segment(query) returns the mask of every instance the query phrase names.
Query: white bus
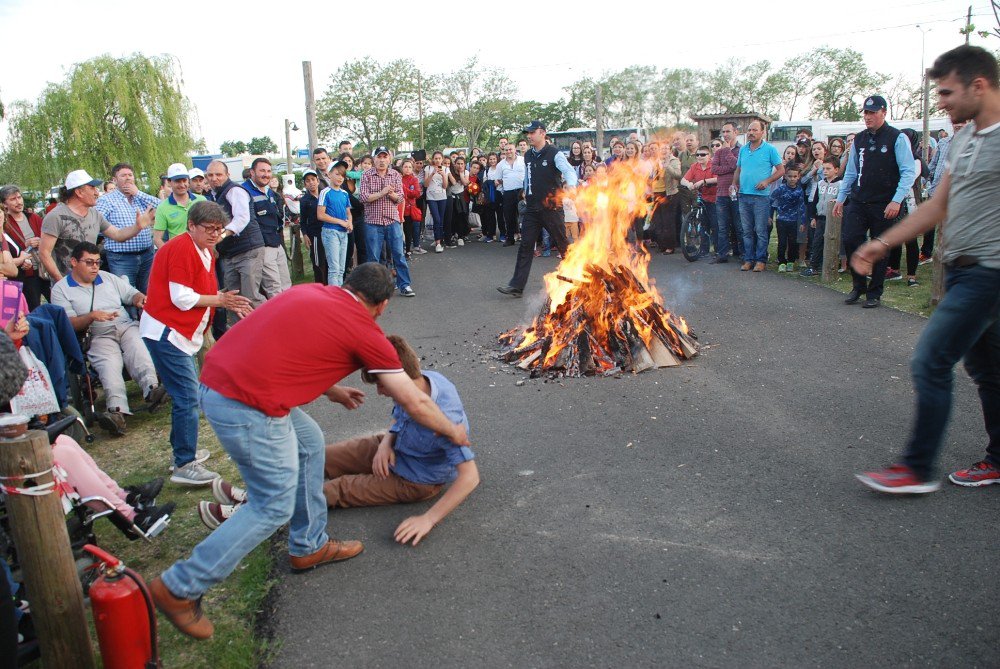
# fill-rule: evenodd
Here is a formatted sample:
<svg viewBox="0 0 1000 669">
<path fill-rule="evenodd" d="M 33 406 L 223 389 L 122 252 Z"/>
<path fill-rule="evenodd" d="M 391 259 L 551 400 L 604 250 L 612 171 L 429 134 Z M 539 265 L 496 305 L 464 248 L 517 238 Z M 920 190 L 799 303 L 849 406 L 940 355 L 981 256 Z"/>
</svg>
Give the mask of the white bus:
<svg viewBox="0 0 1000 669">
<path fill-rule="evenodd" d="M 809 120 L 775 121 L 769 127 L 769 141 L 781 154 L 785 147 L 794 143 L 796 134 L 804 130 L 811 130 L 813 139 L 829 143 L 830 139 L 837 137 L 844 139 L 848 134 L 857 133 L 864 130 L 864 121 L 846 122 L 837 122 L 825 119 Z M 935 139 L 938 131 L 944 129 L 950 134 L 954 132 L 950 120 L 946 117 L 933 117 L 929 119 L 929 130 Z M 887 119 L 887 123 L 899 129 L 910 128 L 922 133 L 923 129 L 923 119 L 914 119 L 891 120 Z"/>
</svg>

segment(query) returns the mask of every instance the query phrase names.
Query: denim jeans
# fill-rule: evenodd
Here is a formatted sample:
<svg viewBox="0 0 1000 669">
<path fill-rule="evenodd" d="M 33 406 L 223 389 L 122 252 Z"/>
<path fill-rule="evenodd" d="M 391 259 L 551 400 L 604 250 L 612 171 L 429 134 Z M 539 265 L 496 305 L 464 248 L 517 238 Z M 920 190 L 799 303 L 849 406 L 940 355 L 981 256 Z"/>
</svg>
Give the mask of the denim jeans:
<svg viewBox="0 0 1000 669">
<path fill-rule="evenodd" d="M 916 395 L 916 416 L 902 462 L 912 468 L 919 477 L 927 479 L 932 475 L 934 462 L 941 446 L 952 404 L 953 368 L 960 359 L 978 389 L 989 440 L 985 459 L 996 466 L 1000 466 L 1000 270 L 977 266 L 949 269 L 946 276 L 946 294 L 931 316 L 918 341 L 911 362 L 911 367 Z"/>
<path fill-rule="evenodd" d="M 201 385 L 199 390 L 201 405 L 222 446 L 236 464 L 245 483 L 248 499 L 230 518 L 195 547 L 189 559 L 178 561 L 162 574 L 162 581 L 175 596 L 187 599 L 197 599 L 211 587 L 223 581 L 251 551 L 289 521 L 289 554 L 298 558 L 318 551 L 327 541 L 327 506 L 323 491 L 325 448 L 323 434 L 316 422 L 299 408 L 293 408 L 288 416 L 270 417 L 253 408 Z"/>
<path fill-rule="evenodd" d="M 403 250 L 403 237 L 400 223 L 393 223 L 389 225 L 377 225 L 369 224 L 367 227 L 366 244 L 368 252 L 367 262 L 381 262 L 382 251 L 385 243 L 388 242 L 396 272 L 396 287 L 401 290 L 409 286 L 411 282 L 407 263 Z"/>
<path fill-rule="evenodd" d="M 719 258 L 728 259 L 732 248 L 730 240 L 742 239 L 742 228 L 740 224 L 740 217 L 738 201 L 727 196 L 719 195 L 716 204 L 717 224 L 716 253 Z M 736 255 L 742 256 L 742 252 Z"/>
<path fill-rule="evenodd" d="M 158 340 L 143 338 L 163 385 L 172 398 L 172 407 L 170 441 L 173 451 L 175 469 L 194 461 L 197 447 L 199 420 L 198 397 L 198 377 L 193 357 L 177 348 L 168 339 L 170 328 L 165 328 L 162 337 Z"/>
<path fill-rule="evenodd" d="M 718 234 L 717 213 L 716 203 L 703 202 L 703 212 L 704 218 L 703 223 L 704 229 L 707 234 L 703 238 L 701 250 L 701 255 L 709 255 L 711 250 L 710 245 L 714 245 L 717 252 L 718 248 Z"/>
<path fill-rule="evenodd" d="M 125 253 L 105 251 L 110 272 L 118 276 L 125 276 L 134 287 L 141 292 L 146 293 L 154 255 L 154 249 L 151 245 L 147 250 L 140 253 Z"/>
<path fill-rule="evenodd" d="M 321 232 L 321 238 L 327 262 L 327 285 L 334 286 L 342 286 L 346 265 L 348 238 L 349 233 L 345 230 L 338 230 L 324 225 Z"/>
<path fill-rule="evenodd" d="M 434 237 L 435 241 L 444 241 L 444 224 L 446 209 L 448 202 L 446 198 L 442 200 L 428 200 L 427 202 L 433 223 Z"/>
<path fill-rule="evenodd" d="M 744 250 L 744 262 L 757 262 L 766 263 L 768 252 L 769 232 L 768 228 L 770 213 L 770 202 L 768 196 L 740 194 L 738 198 L 740 217 L 742 223 Z"/>
</svg>

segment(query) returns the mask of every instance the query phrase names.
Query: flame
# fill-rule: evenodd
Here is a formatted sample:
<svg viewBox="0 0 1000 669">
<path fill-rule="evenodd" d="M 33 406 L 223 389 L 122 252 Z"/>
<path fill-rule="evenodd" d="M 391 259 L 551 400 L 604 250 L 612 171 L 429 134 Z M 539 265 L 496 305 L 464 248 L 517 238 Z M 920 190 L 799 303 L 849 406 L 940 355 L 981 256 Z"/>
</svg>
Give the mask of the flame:
<svg viewBox="0 0 1000 669">
<path fill-rule="evenodd" d="M 611 340 L 629 341 L 625 329 L 632 329 L 650 350 L 656 338 L 682 359 L 693 355 L 694 345 L 664 339 L 664 330 L 677 339 L 677 331 L 688 334 L 687 322 L 663 310 L 663 301 L 648 272 L 650 256 L 643 246 L 628 240 L 637 218 L 640 222 L 651 212 L 646 195 L 652 164 L 645 161 L 615 162 L 609 169 L 600 169 L 587 185 L 559 193 L 556 199 L 571 198 L 581 221 L 582 235 L 573 243 L 555 271 L 544 276 L 544 284 L 548 299 L 547 308 L 528 327 L 515 329 L 501 335 L 501 341 L 508 346 L 507 359 L 526 358 L 540 340 L 548 340 L 543 353 L 531 360 L 527 367 L 545 369 L 555 365 L 567 346 L 580 345 L 581 337 L 587 337 L 587 351 L 607 351 Z M 609 355 L 595 355 L 592 362 L 595 372 L 611 372 L 616 366 Z M 609 277 L 615 279 L 613 287 L 604 283 Z"/>
</svg>

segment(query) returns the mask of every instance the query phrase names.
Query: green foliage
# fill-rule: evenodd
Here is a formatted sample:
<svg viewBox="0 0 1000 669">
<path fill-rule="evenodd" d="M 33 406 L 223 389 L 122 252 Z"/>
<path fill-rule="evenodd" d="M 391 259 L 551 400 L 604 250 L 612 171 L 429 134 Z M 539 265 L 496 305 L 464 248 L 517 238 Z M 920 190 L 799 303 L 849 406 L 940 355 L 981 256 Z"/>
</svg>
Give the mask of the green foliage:
<svg viewBox="0 0 1000 669">
<path fill-rule="evenodd" d="M 329 87 L 317 104 L 317 124 L 320 138 L 333 143 L 345 137 L 356 138 L 364 149 L 383 143 L 391 148 L 396 148 L 412 128 L 413 118 L 416 114 L 418 101 L 417 80 L 418 71 L 412 60 L 396 60 L 383 65 L 369 57 L 345 63 L 331 77 Z"/>
<path fill-rule="evenodd" d="M 820 72 L 821 79 L 816 87 L 811 106 L 812 113 L 821 118 L 829 118 L 835 121 L 858 121 L 861 117 L 859 100 L 872 91 L 880 89 L 888 80 L 888 76 L 872 72 L 868 68 L 861 53 L 854 49 L 836 49 L 829 47 L 821 47 L 816 54 L 815 66 Z"/>
<path fill-rule="evenodd" d="M 478 146 L 482 135 L 490 128 L 498 128 L 510 121 L 510 113 L 515 103 L 516 86 L 503 71 L 479 67 L 477 60 L 474 56 L 460 69 L 449 74 L 433 79 L 428 87 L 432 98 L 444 104 L 455 124 L 456 129 L 462 136 L 468 147 Z"/>
<path fill-rule="evenodd" d="M 238 140 L 230 140 L 223 142 L 220 146 L 220 152 L 226 156 L 231 157 L 239 156 L 247 151 L 247 144 Z"/>
<path fill-rule="evenodd" d="M 61 181 L 70 170 L 85 169 L 96 177 L 107 178 L 114 163 L 126 160 L 136 167 L 137 173 L 160 174 L 169 163 L 186 161 L 186 153 L 196 145 L 191 132 L 191 105 L 181 92 L 173 61 L 170 57 L 135 54 L 122 59 L 105 55 L 73 66 L 63 82 L 49 84 L 36 102 L 16 101 L 9 108 L 8 150 L 0 162 L 0 181 L 14 181 L 23 187 L 45 190 Z"/>
<path fill-rule="evenodd" d="M 247 143 L 246 148 L 247 152 L 254 155 L 259 155 L 272 153 L 276 153 L 278 150 L 277 144 L 269 137 L 264 136 L 260 137 L 254 137 Z"/>
</svg>

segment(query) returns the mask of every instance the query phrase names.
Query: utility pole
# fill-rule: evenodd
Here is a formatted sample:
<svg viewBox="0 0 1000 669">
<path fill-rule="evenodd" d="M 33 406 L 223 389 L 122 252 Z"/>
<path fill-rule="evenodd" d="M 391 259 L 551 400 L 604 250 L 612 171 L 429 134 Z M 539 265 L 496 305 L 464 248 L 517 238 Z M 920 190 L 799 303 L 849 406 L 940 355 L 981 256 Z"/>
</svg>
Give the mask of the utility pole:
<svg viewBox="0 0 1000 669">
<path fill-rule="evenodd" d="M 604 160 L 603 149 L 604 145 L 603 118 L 602 86 L 597 83 L 595 91 L 595 108 L 596 124 L 595 122 L 596 135 L 595 142 L 598 159 Z"/>
<path fill-rule="evenodd" d="M 971 30 L 969 29 L 971 25 L 972 6 L 968 6 L 967 18 L 965 36 L 965 45 L 969 46 Z"/>
<path fill-rule="evenodd" d="M 286 167 L 285 174 L 294 174 L 292 167 L 292 151 L 290 141 L 290 135 L 292 123 L 286 118 L 284 122 L 285 137 L 286 143 Z"/>
<path fill-rule="evenodd" d="M 422 97 L 422 81 L 421 72 L 417 70 L 418 103 L 419 128 L 420 148 L 425 149 L 424 119 Z"/>
<path fill-rule="evenodd" d="M 313 78 L 311 61 L 302 61 L 305 93 L 307 129 L 308 135 L 310 154 L 310 160 L 312 160 L 313 152 L 318 146 L 318 141 L 316 117 L 316 107 L 313 82 Z M 315 163 L 311 164 L 315 167 Z"/>
</svg>

